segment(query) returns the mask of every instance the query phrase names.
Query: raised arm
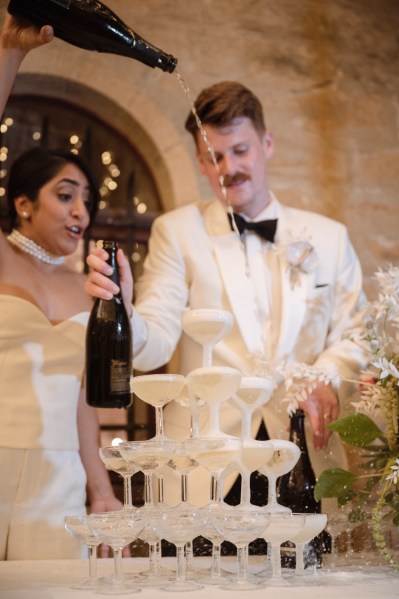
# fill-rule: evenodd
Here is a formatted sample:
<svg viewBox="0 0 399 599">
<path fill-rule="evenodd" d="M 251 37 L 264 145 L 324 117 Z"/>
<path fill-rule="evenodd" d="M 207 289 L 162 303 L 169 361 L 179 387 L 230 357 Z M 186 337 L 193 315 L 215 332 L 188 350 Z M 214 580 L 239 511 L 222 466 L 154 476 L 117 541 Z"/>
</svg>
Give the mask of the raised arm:
<svg viewBox="0 0 399 599">
<path fill-rule="evenodd" d="M 0 37 L 0 115 L 3 114 L 10 92 L 13 85 L 19 68 L 23 60 L 29 51 L 35 48 L 50 42 L 53 38 L 53 30 L 51 26 L 45 26 L 38 28 L 28 25 L 24 22 L 6 13 L 6 15 Z"/>
</svg>

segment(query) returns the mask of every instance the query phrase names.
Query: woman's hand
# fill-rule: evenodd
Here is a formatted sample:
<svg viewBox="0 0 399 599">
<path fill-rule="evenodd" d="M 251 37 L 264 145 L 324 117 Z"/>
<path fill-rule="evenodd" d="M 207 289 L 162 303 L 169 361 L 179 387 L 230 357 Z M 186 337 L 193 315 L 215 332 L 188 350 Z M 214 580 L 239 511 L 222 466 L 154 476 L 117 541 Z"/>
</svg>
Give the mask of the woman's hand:
<svg viewBox="0 0 399 599">
<path fill-rule="evenodd" d="M 15 49 L 20 50 L 25 54 L 35 48 L 50 42 L 53 38 L 53 28 L 49 25 L 45 25 L 40 28 L 32 25 L 22 19 L 12 16 L 7 13 L 5 18 L 0 40 L 2 48 L 7 49 Z"/>
<path fill-rule="evenodd" d="M 108 258 L 108 254 L 104 249 L 96 247 L 87 258 L 87 263 L 90 268 L 90 272 L 86 280 L 85 287 L 87 293 L 93 298 L 112 299 L 113 295 L 119 291 L 119 287 L 108 277 L 112 272 L 112 267 L 106 261 Z M 127 312 L 130 318 L 132 313 L 133 279 L 129 263 L 121 248 L 117 250 L 117 261 L 119 269 L 120 289 Z"/>
</svg>

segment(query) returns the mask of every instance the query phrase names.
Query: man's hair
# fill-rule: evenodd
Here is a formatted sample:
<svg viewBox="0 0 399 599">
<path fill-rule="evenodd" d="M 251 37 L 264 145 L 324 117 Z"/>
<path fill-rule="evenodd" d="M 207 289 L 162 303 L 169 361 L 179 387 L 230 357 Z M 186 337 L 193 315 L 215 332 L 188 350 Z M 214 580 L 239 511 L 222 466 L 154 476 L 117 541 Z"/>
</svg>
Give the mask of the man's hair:
<svg viewBox="0 0 399 599">
<path fill-rule="evenodd" d="M 246 117 L 250 119 L 256 131 L 263 133 L 266 129 L 263 113 L 263 109 L 259 99 L 255 96 L 253 92 L 240 83 L 232 81 L 225 81 L 213 85 L 203 90 L 197 98 L 194 104 L 195 109 L 200 120 L 203 125 L 209 124 L 218 127 L 224 127 L 230 124 L 235 118 Z M 193 136 L 197 144 L 199 130 L 194 114 L 190 112 L 185 123 L 185 127 Z"/>
</svg>

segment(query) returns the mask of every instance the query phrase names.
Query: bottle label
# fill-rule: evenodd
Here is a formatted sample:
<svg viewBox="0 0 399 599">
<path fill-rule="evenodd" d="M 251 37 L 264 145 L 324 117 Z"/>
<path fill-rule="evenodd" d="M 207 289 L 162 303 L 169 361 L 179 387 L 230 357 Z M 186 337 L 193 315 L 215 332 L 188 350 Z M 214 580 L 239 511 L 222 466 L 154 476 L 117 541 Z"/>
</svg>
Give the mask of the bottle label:
<svg viewBox="0 0 399 599">
<path fill-rule="evenodd" d="M 130 378 L 131 374 L 130 367 L 130 363 L 124 360 L 111 359 L 110 376 L 110 393 L 115 394 L 130 392 Z"/>
</svg>

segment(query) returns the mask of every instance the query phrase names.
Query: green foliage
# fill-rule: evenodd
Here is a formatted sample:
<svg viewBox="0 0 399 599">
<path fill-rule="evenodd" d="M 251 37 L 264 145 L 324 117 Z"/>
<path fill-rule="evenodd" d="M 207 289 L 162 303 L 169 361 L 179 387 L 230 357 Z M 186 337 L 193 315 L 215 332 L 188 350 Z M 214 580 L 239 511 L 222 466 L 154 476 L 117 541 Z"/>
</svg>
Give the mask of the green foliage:
<svg viewBox="0 0 399 599">
<path fill-rule="evenodd" d="M 315 497 L 318 502 L 321 498 L 336 497 L 340 505 L 347 503 L 354 495 L 353 485 L 358 477 L 354 474 L 341 468 L 334 468 L 325 471 L 321 474 L 316 484 L 314 492 Z"/>
<path fill-rule="evenodd" d="M 351 413 L 343 418 L 327 425 L 327 428 L 338 433 L 341 439 L 346 443 L 353 446 L 364 448 L 377 439 L 385 440 L 384 434 L 371 418 L 366 415 L 361 413 Z"/>
</svg>

